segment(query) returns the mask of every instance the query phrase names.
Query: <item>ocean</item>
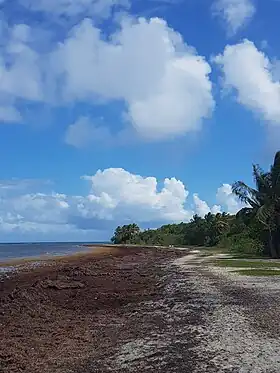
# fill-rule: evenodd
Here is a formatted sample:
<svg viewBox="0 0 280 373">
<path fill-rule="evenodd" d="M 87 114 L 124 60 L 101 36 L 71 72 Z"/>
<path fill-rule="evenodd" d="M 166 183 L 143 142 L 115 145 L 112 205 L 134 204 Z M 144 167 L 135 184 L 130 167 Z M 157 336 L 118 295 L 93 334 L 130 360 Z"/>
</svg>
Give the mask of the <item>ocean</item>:
<svg viewBox="0 0 280 373">
<path fill-rule="evenodd" d="M 30 258 L 34 257 L 38 257 L 46 255 L 51 256 L 57 256 L 73 254 L 73 253 L 87 251 L 88 247 L 82 246 L 86 244 L 95 245 L 105 244 L 109 242 L 87 243 L 76 242 L 66 243 L 45 242 L 43 243 L 0 243 L 0 261 L 5 261 L 13 259 Z"/>
</svg>

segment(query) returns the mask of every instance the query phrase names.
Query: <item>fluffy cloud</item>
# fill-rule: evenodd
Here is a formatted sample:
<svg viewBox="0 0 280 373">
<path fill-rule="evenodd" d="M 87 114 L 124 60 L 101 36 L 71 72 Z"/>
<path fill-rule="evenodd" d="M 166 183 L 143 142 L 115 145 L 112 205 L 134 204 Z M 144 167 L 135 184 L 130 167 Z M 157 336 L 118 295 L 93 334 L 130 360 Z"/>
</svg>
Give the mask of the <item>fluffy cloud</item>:
<svg viewBox="0 0 280 373">
<path fill-rule="evenodd" d="M 245 39 L 242 43 L 234 45 L 227 45 L 223 53 L 215 58 L 215 62 L 221 67 L 224 75 L 224 83 L 226 87 L 235 89 L 238 102 L 254 112 L 262 115 L 265 120 L 275 124 L 280 124 L 280 81 L 276 79 L 277 76 L 275 68 L 276 64 L 272 64 L 267 56 L 263 52 L 259 51 L 253 43 Z"/>
<path fill-rule="evenodd" d="M 83 196 L 59 194 L 54 192 L 29 192 L 30 188 L 40 184 L 28 180 L 18 181 L 14 180 L 0 183 L 0 228 L 2 232 L 20 232 L 26 234 L 34 231 L 38 235 L 46 235 L 52 232 L 59 234 L 80 233 L 81 238 L 86 231 L 105 231 L 109 235 L 116 225 L 131 222 L 136 222 L 142 226 L 149 227 L 171 222 L 189 221 L 195 212 L 201 216 L 209 212 L 216 213 L 221 211 L 221 207 L 217 205 L 210 207 L 195 194 L 192 199 L 188 201 L 189 192 L 181 181 L 174 178 L 164 180 L 162 188 L 159 188 L 158 180 L 154 177 L 145 177 L 132 173 L 120 168 L 111 168 L 97 171 L 94 176 L 84 176 L 83 178 L 89 185 L 89 193 Z M 230 185 L 225 184 L 217 191 L 217 202 L 223 206 L 223 210 L 233 213 L 237 211 L 241 206 L 232 194 Z"/>
<path fill-rule="evenodd" d="M 228 30 L 229 35 L 235 34 L 238 30 L 244 26 L 254 15 L 256 10 L 254 4 L 252 0 L 217 0 L 214 4 L 213 10 L 215 15 L 217 15 L 221 17 L 225 23 Z"/>
<path fill-rule="evenodd" d="M 175 221 L 188 220 L 191 216 L 190 212 L 185 210 L 184 205 L 188 196 L 188 192 L 182 182 L 173 178 L 164 180 L 164 185 L 162 189 L 158 191 L 158 184 L 155 177 L 144 177 L 132 174 L 122 169 L 107 169 L 103 171 L 99 171 L 93 176 L 84 178 L 91 182 L 91 194 L 87 197 L 91 204 L 97 205 L 101 207 L 102 217 L 106 216 L 110 219 L 135 220 L 141 222 L 165 220 L 166 221 Z"/>
<path fill-rule="evenodd" d="M 51 46 L 43 53 L 39 51 L 38 42 L 34 42 L 35 32 L 28 26 L 23 24 L 10 27 L 5 24 L 3 35 L 5 42 L 0 48 L 0 73 L 1 77 L 0 98 L 0 119 L 11 122 L 22 120 L 17 106 L 19 102 L 45 103 L 62 106 L 84 102 L 88 104 L 103 106 L 106 111 L 106 105 L 115 102 L 122 104 L 122 114 L 125 128 L 130 122 L 131 128 L 143 138 L 158 140 L 181 135 L 200 129 L 203 120 L 211 115 L 215 104 L 212 95 L 212 85 L 210 79 L 211 68 L 202 56 L 198 55 L 194 49 L 186 44 L 180 34 L 171 29 L 164 20 L 157 18 L 148 19 L 142 18 L 137 19 L 126 16 L 122 20 L 117 30 L 110 35 L 104 35 L 101 29 L 97 28 L 89 18 L 85 19 L 71 30 L 66 38 L 59 43 Z M 77 6 L 93 4 L 97 2 L 83 2 L 61 1 L 55 9 L 59 10 L 60 6 L 75 10 Z M 82 126 L 81 121 L 70 126 L 66 138 L 68 142 L 73 143 L 72 133 L 77 133 L 77 126 Z M 101 137 L 100 129 L 84 123 L 82 129 Z M 52 2 L 40 1 L 35 6 L 44 6 L 52 8 Z"/>
<path fill-rule="evenodd" d="M 237 198 L 232 192 L 231 186 L 228 184 L 224 184 L 220 187 L 219 187 L 216 195 L 217 201 L 220 205 L 221 204 L 225 211 L 226 211 L 231 214 L 234 214 L 240 210 L 243 206 L 241 202 L 239 202 Z"/>
<path fill-rule="evenodd" d="M 9 62 L 3 60 L 3 56 L 0 60 L 1 90 L 7 97 L 18 98 L 35 101 L 40 101 L 43 99 L 42 94 L 42 71 L 40 71 L 40 56 L 28 45 L 29 27 L 25 25 L 17 25 L 12 28 L 10 33 L 9 40 L 3 53 L 7 53 L 8 57 L 6 57 Z"/>
<path fill-rule="evenodd" d="M 197 193 L 196 193 L 192 195 L 194 196 L 193 197 L 195 208 L 195 210 L 196 214 L 202 217 L 204 217 L 206 214 L 211 213 L 216 214 L 221 212 L 221 206 L 217 205 L 214 205 L 211 209 L 208 205 L 207 202 L 200 199 Z"/>
<path fill-rule="evenodd" d="M 164 180 L 164 187 L 158 191 L 158 183 L 155 177 L 144 177 L 132 174 L 122 169 L 107 169 L 103 171 L 97 171 L 96 175 L 83 177 L 90 185 L 89 195 L 83 196 L 68 196 L 56 193 L 23 193 L 22 189 L 15 191 L 15 183 L 1 183 L 0 188 L 0 195 L 4 196 L 0 201 L 1 230 L 12 230 L 17 228 L 25 230 L 32 229 L 37 225 L 38 232 L 45 231 L 47 226 L 52 230 L 54 226 L 63 228 L 71 226 L 77 229 L 111 229 L 117 224 L 129 221 L 137 221 L 138 223 L 178 221 L 191 219 L 192 213 L 184 208 L 188 194 L 182 182 L 173 178 Z"/>
<path fill-rule="evenodd" d="M 6 41 L 0 44 L 0 74 L 1 78 L 0 93 L 0 120 L 4 122 L 18 122 L 22 121 L 22 117 L 17 107 L 17 102 L 21 100 L 36 102 L 42 102 L 45 100 L 44 93 L 44 84 L 43 79 L 44 71 L 41 63 L 42 59 L 40 55 L 30 46 L 32 40 L 30 27 L 23 24 L 15 25 L 9 29 L 6 23 L 0 20 L 0 38 Z"/>
<path fill-rule="evenodd" d="M 154 139 L 159 139 L 182 134 L 199 129 L 202 120 L 210 115 L 214 106 L 214 102 L 211 91 L 212 87 L 209 77 L 211 69 L 208 63 L 191 48 L 184 43 L 180 35 L 169 28 L 165 21 L 157 18 L 148 20 L 141 18 L 137 20 L 124 20 L 119 31 L 110 36 L 109 41 L 105 41 L 101 31 L 93 25 L 90 20 L 85 20 L 73 30 L 70 35 L 53 55 L 53 64 L 56 68 L 58 74 L 64 77 L 63 94 L 66 100 L 85 100 L 91 102 L 97 99 L 105 101 L 116 100 L 122 100 L 127 108 L 126 116 L 140 135 Z"/>
</svg>

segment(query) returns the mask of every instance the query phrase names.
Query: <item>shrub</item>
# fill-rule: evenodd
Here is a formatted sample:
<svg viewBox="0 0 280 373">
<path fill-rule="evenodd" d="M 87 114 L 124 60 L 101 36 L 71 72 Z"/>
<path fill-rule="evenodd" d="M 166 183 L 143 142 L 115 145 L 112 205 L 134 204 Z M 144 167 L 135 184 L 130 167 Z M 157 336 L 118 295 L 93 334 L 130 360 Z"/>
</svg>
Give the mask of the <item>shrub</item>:
<svg viewBox="0 0 280 373">
<path fill-rule="evenodd" d="M 261 241 L 255 238 L 250 237 L 249 235 L 245 233 L 240 233 L 242 234 L 231 235 L 233 236 L 223 238 L 221 241 L 219 246 L 222 246 L 226 248 L 230 251 L 236 253 L 241 253 L 255 255 L 263 255 L 264 251 L 264 246 Z"/>
</svg>

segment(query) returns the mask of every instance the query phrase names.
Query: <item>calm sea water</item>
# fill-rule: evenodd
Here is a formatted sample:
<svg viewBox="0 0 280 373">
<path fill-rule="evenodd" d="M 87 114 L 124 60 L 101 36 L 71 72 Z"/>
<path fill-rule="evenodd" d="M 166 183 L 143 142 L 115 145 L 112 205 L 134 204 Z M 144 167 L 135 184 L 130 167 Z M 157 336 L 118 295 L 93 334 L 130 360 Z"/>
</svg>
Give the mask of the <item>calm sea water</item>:
<svg viewBox="0 0 280 373">
<path fill-rule="evenodd" d="M 68 255 L 73 253 L 86 251 L 89 249 L 82 245 L 87 244 L 105 244 L 108 242 L 88 243 L 51 243 L 6 243 L 0 244 L 0 261 L 4 261 L 12 259 L 23 258 L 29 258 L 36 257 L 44 255 L 58 256 L 63 255 Z"/>
</svg>

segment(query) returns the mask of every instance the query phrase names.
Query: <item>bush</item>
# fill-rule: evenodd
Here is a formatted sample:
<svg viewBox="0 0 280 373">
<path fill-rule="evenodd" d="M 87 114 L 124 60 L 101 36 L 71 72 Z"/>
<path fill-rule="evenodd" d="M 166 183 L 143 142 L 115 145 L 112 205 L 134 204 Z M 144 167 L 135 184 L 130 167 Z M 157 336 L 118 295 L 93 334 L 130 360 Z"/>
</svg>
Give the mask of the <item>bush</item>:
<svg viewBox="0 0 280 373">
<path fill-rule="evenodd" d="M 240 233 L 242 234 L 238 234 L 223 238 L 220 243 L 219 246 L 225 247 L 226 248 L 230 251 L 236 253 L 241 253 L 253 255 L 263 255 L 264 251 L 264 246 L 261 241 L 255 238 L 250 237 L 247 233 Z"/>
</svg>

